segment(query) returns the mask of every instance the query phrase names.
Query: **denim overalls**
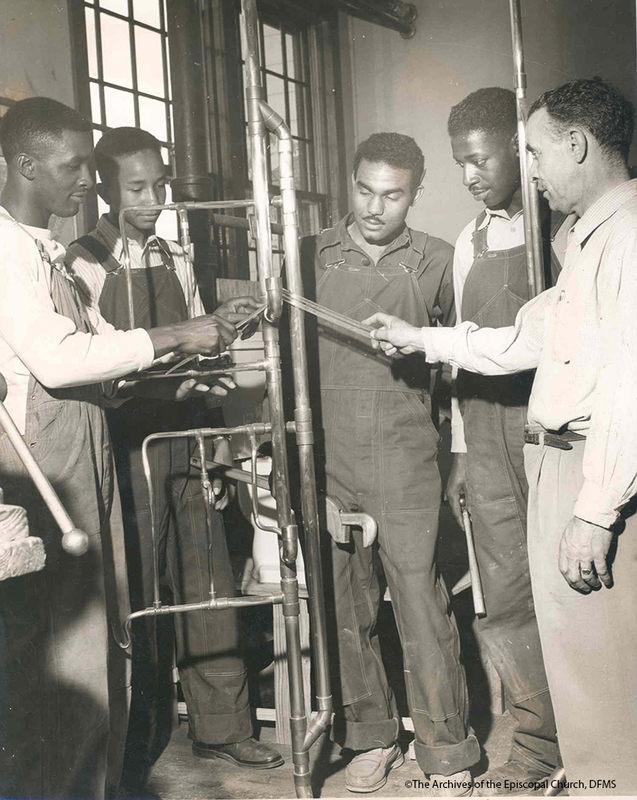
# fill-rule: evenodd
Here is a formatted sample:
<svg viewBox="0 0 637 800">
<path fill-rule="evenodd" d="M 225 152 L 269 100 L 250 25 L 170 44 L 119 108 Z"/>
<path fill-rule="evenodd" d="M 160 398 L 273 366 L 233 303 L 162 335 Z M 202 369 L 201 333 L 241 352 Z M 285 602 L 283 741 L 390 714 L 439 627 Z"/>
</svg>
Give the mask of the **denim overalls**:
<svg viewBox="0 0 637 800">
<path fill-rule="evenodd" d="M 559 761 L 554 714 L 547 682 L 532 598 L 526 542 L 527 486 L 524 470 L 523 448 L 527 406 L 534 375 L 533 371 L 507 376 L 485 377 L 461 371 L 458 377 L 458 388 L 467 446 L 467 500 L 472 519 L 477 554 L 485 596 L 487 617 L 475 620 L 476 629 L 505 687 L 509 710 L 516 720 L 511 758 L 550 772 Z M 513 326 L 517 313 L 529 298 L 524 245 L 507 250 L 489 251 L 487 245 L 487 227 L 480 228 L 485 212 L 477 217 L 473 237 L 474 261 L 463 289 L 462 319 L 487 327 Z M 551 270 L 554 280 L 559 272 L 559 263 L 550 250 Z M 562 216 L 554 222 L 551 234 L 555 233 L 563 220 Z"/>
<path fill-rule="evenodd" d="M 9 747 L 0 757 L 0 793 L 4 797 L 60 798 L 65 797 L 102 798 L 116 787 L 121 769 L 128 714 L 127 656 L 115 643 L 112 632 L 128 612 L 128 595 L 120 504 L 106 422 L 100 405 L 101 385 L 48 390 L 31 375 L 28 390 L 25 440 L 77 527 L 89 533 L 89 551 L 77 558 L 62 551 L 60 532 L 5 435 L 0 432 L 0 478 L 7 500 L 27 507 L 30 528 L 46 542 L 46 564 L 43 571 L 0 583 L 0 607 L 5 623 L 8 645 L 8 675 L 11 707 L 5 720 Z M 80 332 L 90 332 L 89 322 L 72 285 L 57 265 L 52 265 L 51 293 L 56 312 L 72 318 Z M 43 243 L 36 242 L 42 258 L 51 263 Z"/>
<path fill-rule="evenodd" d="M 350 545 L 330 543 L 333 588 L 335 616 L 331 621 L 334 638 L 335 675 L 340 675 L 340 686 L 333 687 L 339 709 L 332 734 L 340 745 L 361 751 L 394 744 L 398 731 L 398 712 L 383 668 L 376 627 L 380 598 L 374 551 L 376 547 L 384 568 L 403 649 L 408 700 L 416 734 L 416 752 L 421 768 L 428 773 L 453 774 L 478 761 L 480 748 L 467 723 L 468 705 L 464 671 L 460 664 L 458 632 L 448 606 L 448 595 L 434 564 L 441 490 L 437 459 L 439 436 L 431 418 L 428 366 L 421 354 L 392 360 L 372 350 L 368 340 L 350 338 L 335 329 L 318 326 L 318 369 L 320 384 L 320 420 L 324 437 L 325 487 L 328 495 L 338 498 L 346 509 L 370 513 L 379 523 L 377 546 L 364 548 L 360 531 L 354 530 Z M 394 314 L 418 326 L 429 326 L 437 316 L 451 314 L 451 291 L 443 298 L 445 282 L 450 278 L 452 248 L 431 236 L 405 228 L 375 264 L 353 243 L 343 220 L 338 227 L 324 232 L 316 239 L 315 298 L 319 303 L 359 321 L 379 310 Z"/>
<path fill-rule="evenodd" d="M 125 778 L 132 778 L 155 762 L 169 741 L 172 730 L 172 628 L 174 624 L 180 680 L 189 711 L 189 735 L 193 740 L 210 744 L 241 741 L 252 734 L 245 665 L 240 650 L 239 616 L 237 608 L 220 611 L 197 611 L 162 619 L 148 618 L 134 625 L 133 669 L 131 717 L 125 762 Z M 207 426 L 210 422 L 203 400 L 195 399 L 179 402 L 134 397 L 117 409 L 107 410 L 122 499 L 132 605 L 135 610 L 152 604 L 153 595 L 150 508 L 141 458 L 141 442 L 150 433 Z M 192 439 L 165 439 L 154 442 L 148 450 L 155 496 L 156 536 L 160 554 L 160 571 L 165 572 L 176 602 L 197 602 L 208 598 L 209 591 L 205 507 L 197 474 L 190 475 L 189 461 L 195 445 Z M 162 265 L 131 270 L 136 327 L 151 328 L 188 320 L 188 308 L 167 241 L 157 238 Z M 124 269 L 101 241 L 90 235 L 77 241 L 102 264 L 107 274 L 99 301 L 101 314 L 118 329 L 129 329 L 128 299 Z M 212 511 L 213 554 L 215 586 L 221 596 L 234 596 L 236 592 L 221 514 Z"/>
</svg>

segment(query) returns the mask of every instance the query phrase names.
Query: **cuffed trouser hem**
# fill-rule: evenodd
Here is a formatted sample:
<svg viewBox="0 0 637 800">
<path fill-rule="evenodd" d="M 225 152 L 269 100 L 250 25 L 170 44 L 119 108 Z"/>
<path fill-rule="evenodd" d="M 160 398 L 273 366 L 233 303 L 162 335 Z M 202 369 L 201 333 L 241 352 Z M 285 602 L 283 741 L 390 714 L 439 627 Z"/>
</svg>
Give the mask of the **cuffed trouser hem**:
<svg viewBox="0 0 637 800">
<path fill-rule="evenodd" d="M 510 751 L 509 760 L 514 760 L 530 767 L 530 769 L 545 772 L 547 775 L 553 772 L 556 767 L 561 766 L 561 763 L 557 763 L 553 765 L 549 765 L 538 760 L 531 755 L 528 749 L 525 748 L 514 742 Z M 558 752 L 558 760 L 560 760 Z"/>
<path fill-rule="evenodd" d="M 398 718 L 376 721 L 354 722 L 340 718 L 335 718 L 332 725 L 331 734 L 332 740 L 344 748 L 355 750 L 365 751 L 381 747 L 385 748 L 390 747 L 396 742 L 398 736 L 399 724 Z"/>
<path fill-rule="evenodd" d="M 436 774 L 448 776 L 467 769 L 479 761 L 480 757 L 480 746 L 474 734 L 470 733 L 465 740 L 456 744 L 434 746 L 426 745 L 416 740 L 414 743 L 417 762 L 425 774 Z"/>
<path fill-rule="evenodd" d="M 189 728 L 188 737 L 193 740 L 205 744 L 226 744 L 240 742 L 252 736 L 253 728 L 250 707 L 248 706 L 242 710 L 227 714 L 217 714 L 195 715 L 189 714 Z"/>
</svg>

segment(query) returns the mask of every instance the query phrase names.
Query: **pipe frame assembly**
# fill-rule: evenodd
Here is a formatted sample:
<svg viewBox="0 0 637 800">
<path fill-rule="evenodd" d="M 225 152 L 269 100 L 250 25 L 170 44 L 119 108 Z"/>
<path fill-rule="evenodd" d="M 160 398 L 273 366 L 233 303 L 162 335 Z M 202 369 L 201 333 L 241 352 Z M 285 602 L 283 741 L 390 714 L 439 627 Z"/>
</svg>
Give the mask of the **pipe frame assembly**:
<svg viewBox="0 0 637 800">
<path fill-rule="evenodd" d="M 265 102 L 260 77 L 256 0 L 241 0 L 246 49 L 245 76 L 248 128 L 252 157 L 253 199 L 234 201 L 194 201 L 143 207 L 147 210 L 173 209 L 179 214 L 181 242 L 190 258 L 187 211 L 199 209 L 253 208 L 259 281 L 266 303 L 263 322 L 265 359 L 251 364 L 170 373 L 169 378 L 202 376 L 252 370 L 265 370 L 271 422 L 225 428 L 212 428 L 152 434 L 143 441 L 142 457 L 149 490 L 154 561 L 153 606 L 133 613 L 126 619 L 122 648 L 130 645 L 131 620 L 145 616 L 184 613 L 195 610 L 270 604 L 282 604 L 286 636 L 289 678 L 293 769 L 296 797 L 312 797 L 309 749 L 328 726 L 332 713 L 320 545 L 320 535 L 314 459 L 314 446 L 303 309 L 290 306 L 290 337 L 295 403 L 294 422 L 285 421 L 278 323 L 283 309 L 282 280 L 272 269 L 272 232 L 283 235 L 287 284 L 292 294 L 302 294 L 299 247 L 298 205 L 294 186 L 293 141 L 287 124 Z M 251 441 L 251 470 L 246 482 L 252 483 L 254 510 L 260 481 L 256 473 L 257 435 L 271 434 L 273 459 L 273 492 L 276 502 L 280 560 L 281 592 L 266 595 L 216 598 L 211 572 L 210 599 L 194 604 L 162 606 L 159 594 L 159 568 L 152 508 L 153 490 L 147 454 L 149 444 L 160 438 L 193 437 L 197 442 L 203 495 L 210 509 L 212 503 L 203 444 L 206 436 L 246 433 Z M 295 433 L 299 456 L 301 501 L 306 548 L 305 569 L 308 588 L 317 711 L 308 722 L 303 683 L 299 619 L 300 609 L 296 562 L 299 549 L 298 527 L 292 510 L 286 434 Z M 269 199 L 266 144 L 270 132 L 278 141 L 281 197 Z M 130 328 L 135 328 L 130 252 L 126 232 L 126 211 L 141 208 L 137 206 L 120 210 L 119 220 L 123 244 L 123 267 L 126 273 Z M 216 223 L 248 228 L 250 221 L 242 218 L 214 215 Z M 283 226 L 270 223 L 270 205 L 281 207 Z M 166 375 L 154 373 L 131 377 L 130 383 Z"/>
<path fill-rule="evenodd" d="M 514 68 L 515 72 L 514 77 L 516 101 L 518 142 L 524 215 L 524 224 L 528 282 L 530 299 L 544 290 L 544 278 L 543 255 L 539 210 L 539 199 L 536 187 L 530 182 L 528 158 L 526 147 L 526 123 L 527 119 L 526 96 L 527 83 L 524 62 L 520 0 L 509 0 Z"/>
</svg>

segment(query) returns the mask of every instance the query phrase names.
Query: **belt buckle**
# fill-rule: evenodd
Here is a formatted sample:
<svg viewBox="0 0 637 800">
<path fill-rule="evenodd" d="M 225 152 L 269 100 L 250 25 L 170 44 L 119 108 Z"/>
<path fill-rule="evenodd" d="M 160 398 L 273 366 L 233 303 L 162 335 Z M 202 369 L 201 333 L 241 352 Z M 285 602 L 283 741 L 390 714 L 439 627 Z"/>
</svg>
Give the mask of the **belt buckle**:
<svg viewBox="0 0 637 800">
<path fill-rule="evenodd" d="M 536 445 L 540 445 L 543 444 L 543 433 L 530 431 L 531 430 L 525 430 L 524 435 L 524 439 L 525 443 Z"/>
<path fill-rule="evenodd" d="M 573 450 L 572 444 L 560 438 L 559 435 L 551 434 L 547 432 L 544 432 L 543 437 L 543 443 L 547 446 L 553 447 L 557 449 L 564 450 Z"/>
</svg>

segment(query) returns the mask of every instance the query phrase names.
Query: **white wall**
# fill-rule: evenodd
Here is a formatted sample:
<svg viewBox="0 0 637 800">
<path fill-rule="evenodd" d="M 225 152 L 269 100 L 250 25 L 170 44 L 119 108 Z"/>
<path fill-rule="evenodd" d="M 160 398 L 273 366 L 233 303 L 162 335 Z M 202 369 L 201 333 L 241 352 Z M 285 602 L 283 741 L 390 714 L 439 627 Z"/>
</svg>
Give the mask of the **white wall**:
<svg viewBox="0 0 637 800">
<path fill-rule="evenodd" d="M 75 106 L 73 68 L 67 0 L 1 0 L 0 39 L 0 95 L 18 101 L 33 96 L 47 96 L 71 106 Z M 77 237 L 78 228 L 81 224 L 81 212 L 76 219 L 54 222 L 55 233 L 65 244 Z"/>
<path fill-rule="evenodd" d="M 393 130 L 413 136 L 423 149 L 428 168 L 424 197 L 411 213 L 409 223 L 453 242 L 461 229 L 481 209 L 462 186 L 460 169 L 453 164 L 445 123 L 452 106 L 476 89 L 487 86 L 513 87 L 513 75 L 508 0 L 411 0 L 418 8 L 415 37 L 404 41 L 398 33 L 354 18 L 343 18 L 344 63 L 352 64 L 352 85 L 345 88 L 345 105 L 351 115 L 348 126 L 348 165 L 352 163 L 354 145 L 375 131 Z M 525 54 L 529 99 L 574 77 L 588 77 L 598 74 L 616 84 L 633 102 L 636 98 L 635 78 L 635 0 L 522 0 Z"/>
<path fill-rule="evenodd" d="M 74 93 L 70 34 L 66 0 L 2 0 L 2 23 L 0 27 L 0 94 L 18 100 L 37 95 L 45 95 L 70 105 L 74 104 Z"/>
</svg>

